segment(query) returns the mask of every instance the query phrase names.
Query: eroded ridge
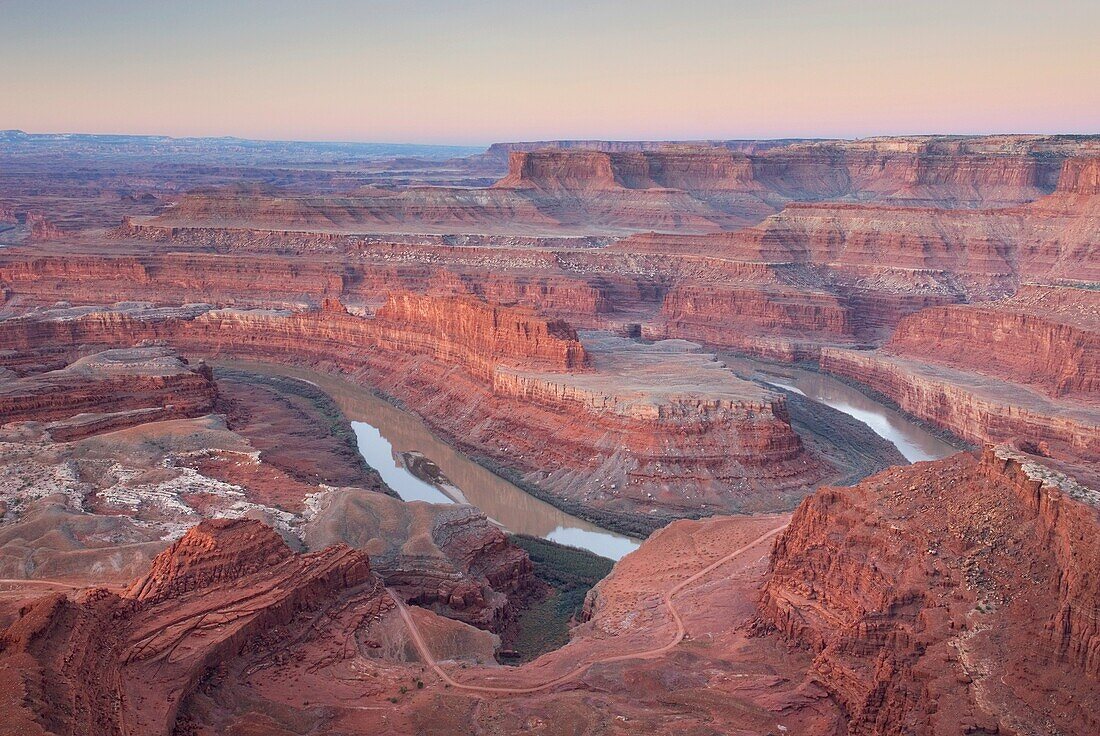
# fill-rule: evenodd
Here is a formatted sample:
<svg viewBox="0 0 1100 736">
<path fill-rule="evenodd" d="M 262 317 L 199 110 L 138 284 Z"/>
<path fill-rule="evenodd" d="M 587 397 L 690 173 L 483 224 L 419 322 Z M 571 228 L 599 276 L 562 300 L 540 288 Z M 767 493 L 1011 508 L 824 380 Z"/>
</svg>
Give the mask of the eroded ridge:
<svg viewBox="0 0 1100 736">
<path fill-rule="evenodd" d="M 107 309 L 78 308 L 43 311 L 0 324 L 0 345 L 16 357 L 71 353 L 84 345 L 133 345 L 162 340 L 192 355 L 245 357 L 317 365 L 349 374 L 398 399 L 471 454 L 486 456 L 549 500 L 585 517 L 631 531 L 648 532 L 672 518 L 728 511 L 788 508 L 834 470 L 809 453 L 791 427 L 783 396 L 732 376 L 713 356 L 682 340 L 647 345 L 594 335 L 582 341 L 569 326 L 537 317 L 526 310 L 494 306 L 469 298 L 393 295 L 374 317 L 352 314 L 334 300 L 308 311 L 219 309 L 194 305 L 173 309 L 126 303 Z"/>
</svg>

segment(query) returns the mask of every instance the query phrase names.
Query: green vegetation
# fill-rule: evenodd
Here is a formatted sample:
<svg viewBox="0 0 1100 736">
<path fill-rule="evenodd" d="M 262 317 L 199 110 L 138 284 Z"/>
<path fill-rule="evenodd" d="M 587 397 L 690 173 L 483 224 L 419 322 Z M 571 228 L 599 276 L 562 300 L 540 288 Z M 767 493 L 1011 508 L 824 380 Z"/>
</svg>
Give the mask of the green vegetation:
<svg viewBox="0 0 1100 736">
<path fill-rule="evenodd" d="M 520 654 L 518 661 L 529 661 L 543 653 L 560 647 L 568 642 L 570 624 L 580 615 L 587 592 L 610 572 L 614 563 L 610 560 L 587 551 L 524 535 L 513 535 L 510 540 L 528 553 L 534 565 L 534 575 L 548 587 L 548 593 L 543 599 L 533 602 L 523 610 L 506 638 L 507 646 Z"/>
</svg>

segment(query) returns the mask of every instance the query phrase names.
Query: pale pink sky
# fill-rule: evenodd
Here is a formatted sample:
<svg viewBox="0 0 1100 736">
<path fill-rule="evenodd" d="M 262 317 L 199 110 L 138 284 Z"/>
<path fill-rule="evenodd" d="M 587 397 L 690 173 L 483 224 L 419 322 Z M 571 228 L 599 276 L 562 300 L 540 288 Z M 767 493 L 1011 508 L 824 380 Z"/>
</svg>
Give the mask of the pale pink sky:
<svg viewBox="0 0 1100 736">
<path fill-rule="evenodd" d="M 489 0 L 244 1 L 140 2 L 133 0 L 0 0 L 0 127 L 39 132 L 145 133 L 299 139 L 464 143 L 553 138 L 711 138 L 868 135 L 931 132 L 1100 132 L 1100 2 L 789 0 L 758 2 L 710 0 Z"/>
</svg>

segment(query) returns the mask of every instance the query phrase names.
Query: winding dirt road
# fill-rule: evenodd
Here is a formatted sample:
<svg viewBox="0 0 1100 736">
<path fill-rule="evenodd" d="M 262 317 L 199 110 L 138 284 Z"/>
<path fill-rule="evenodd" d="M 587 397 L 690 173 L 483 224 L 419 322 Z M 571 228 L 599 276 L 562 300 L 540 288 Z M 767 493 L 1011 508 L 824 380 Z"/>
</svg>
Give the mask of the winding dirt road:
<svg viewBox="0 0 1100 736">
<path fill-rule="evenodd" d="M 528 694 L 545 690 L 576 679 L 594 665 L 629 660 L 650 658 L 670 651 L 684 639 L 686 632 L 681 616 L 672 601 L 673 597 L 714 570 L 773 537 L 789 525 L 784 523 L 691 575 L 663 594 L 662 601 L 676 625 L 676 632 L 669 642 L 657 648 L 626 654 L 599 658 L 579 665 L 570 672 L 538 685 L 516 688 L 467 684 L 456 681 L 439 664 L 431 653 L 422 635 L 404 603 L 391 594 L 399 612 L 408 629 L 419 655 L 443 681 L 455 688 L 466 691 L 508 695 Z"/>
</svg>

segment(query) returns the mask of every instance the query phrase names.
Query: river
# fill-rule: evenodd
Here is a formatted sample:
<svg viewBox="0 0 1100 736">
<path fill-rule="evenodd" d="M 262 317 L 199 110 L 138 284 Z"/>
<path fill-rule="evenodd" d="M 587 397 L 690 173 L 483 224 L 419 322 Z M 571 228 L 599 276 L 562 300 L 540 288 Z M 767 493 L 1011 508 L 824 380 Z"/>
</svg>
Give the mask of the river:
<svg viewBox="0 0 1100 736">
<path fill-rule="evenodd" d="M 364 459 L 403 500 L 436 503 L 469 503 L 481 509 L 490 519 L 511 532 L 531 535 L 588 550 L 616 561 L 639 546 L 639 541 L 604 529 L 566 513 L 534 497 L 470 459 L 435 436 L 419 418 L 392 405 L 372 394 L 368 389 L 335 376 L 297 368 L 259 363 L 231 363 L 235 367 L 254 372 L 290 376 L 311 382 L 327 392 L 350 421 Z M 889 408 L 844 383 L 825 374 L 743 358 L 726 356 L 726 362 L 738 373 L 802 395 L 854 417 L 897 446 L 902 455 L 911 462 L 936 459 L 953 454 L 959 450 L 899 412 Z M 418 454 L 435 464 L 446 482 L 430 482 L 409 469 L 408 459 Z"/>
<path fill-rule="evenodd" d="M 827 374 L 786 366 L 781 366 L 742 357 L 727 358 L 726 362 L 740 374 L 750 373 L 767 384 L 788 390 L 847 414 L 867 425 L 875 433 L 893 443 L 904 457 L 911 462 L 939 459 L 957 453 L 959 450 L 902 413 L 886 406 L 847 384 Z"/>
<path fill-rule="evenodd" d="M 419 417 L 395 407 L 361 386 L 331 375 L 282 365 L 232 361 L 224 365 L 261 374 L 290 376 L 311 382 L 329 394 L 351 423 L 364 459 L 403 500 L 436 503 L 468 503 L 477 507 L 496 523 L 511 532 L 525 534 L 584 549 L 616 561 L 640 546 L 638 540 L 612 532 L 562 511 L 536 498 L 475 462 L 435 436 Z M 419 453 L 434 463 L 450 483 L 439 485 L 423 480 L 408 469 L 406 461 L 407 453 Z"/>
</svg>

